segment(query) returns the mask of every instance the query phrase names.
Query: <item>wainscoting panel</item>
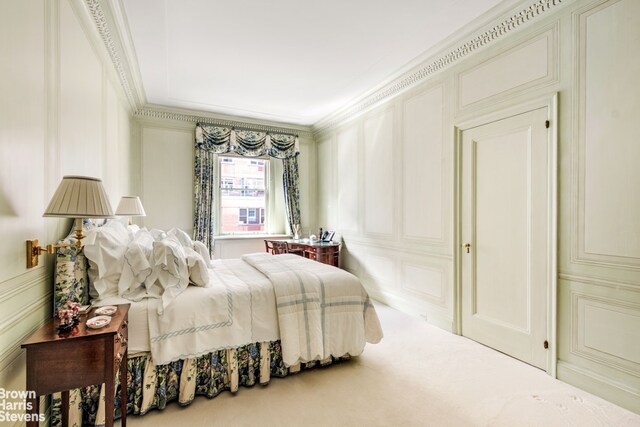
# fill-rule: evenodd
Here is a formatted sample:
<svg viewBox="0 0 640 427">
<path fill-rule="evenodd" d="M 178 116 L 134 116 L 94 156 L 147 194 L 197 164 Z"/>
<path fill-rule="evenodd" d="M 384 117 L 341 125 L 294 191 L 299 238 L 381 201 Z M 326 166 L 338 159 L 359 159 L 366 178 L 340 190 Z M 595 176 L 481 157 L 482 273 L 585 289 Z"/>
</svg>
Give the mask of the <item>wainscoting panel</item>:
<svg viewBox="0 0 640 427">
<path fill-rule="evenodd" d="M 147 216 L 143 218 L 144 225 L 150 228 L 156 228 L 167 230 L 176 227 L 184 230 L 189 234 L 193 229 L 193 159 L 194 131 L 151 127 L 142 127 L 142 159 L 144 159 L 142 174 L 143 200 Z"/>
<path fill-rule="evenodd" d="M 522 90 L 535 85 L 543 84 L 556 79 L 555 52 L 556 41 L 555 32 L 551 30 L 490 59 L 473 68 L 458 75 L 458 108 L 462 109 L 477 103 L 503 98 L 517 90 Z"/>
<path fill-rule="evenodd" d="M 578 332 L 574 337 L 573 352 L 578 355 L 606 364 L 612 364 L 620 369 L 635 373 L 640 373 L 640 304 L 637 304 L 573 292 L 572 295 L 573 323 L 572 327 Z"/>
<path fill-rule="evenodd" d="M 361 276 L 361 267 L 360 263 L 356 257 L 357 253 L 361 253 L 362 249 L 356 244 L 352 243 L 348 237 L 343 239 L 343 242 L 340 251 L 340 268 L 341 268 L 359 277 Z"/>
<path fill-rule="evenodd" d="M 43 184 L 46 180 L 45 169 L 45 148 L 46 112 L 43 103 L 46 91 L 43 73 L 45 62 L 43 55 L 35 55 L 31 53 L 44 51 L 46 41 L 44 3 L 22 2 L 0 2 L 0 37 L 3 41 L 0 45 L 1 70 L 0 87 L 0 215 L 0 282 L 0 293 L 7 288 L 4 281 L 25 272 L 25 239 L 45 238 L 43 213 L 45 196 Z"/>
<path fill-rule="evenodd" d="M 346 234 L 358 233 L 359 228 L 358 197 L 353 196 L 358 194 L 359 182 L 359 128 L 356 124 L 342 130 L 337 133 L 337 180 L 336 193 L 338 206 L 337 213 L 341 233 Z"/>
<path fill-rule="evenodd" d="M 441 245 L 445 243 L 445 199 L 446 189 L 444 185 L 446 178 L 443 173 L 445 169 L 444 143 L 444 121 L 444 85 L 441 84 L 411 96 L 403 102 L 402 144 L 402 187 L 403 211 L 402 234 L 403 238 Z"/>
<path fill-rule="evenodd" d="M 574 147 L 574 158 L 578 163 L 577 192 L 574 234 L 574 261 L 597 265 L 629 267 L 636 270 L 640 269 L 640 194 L 634 190 L 640 181 L 640 169 L 638 165 L 640 150 L 637 137 L 640 133 L 640 122 L 637 117 L 637 100 L 640 93 L 636 79 L 640 72 L 640 56 L 628 54 L 637 50 L 637 42 L 640 38 L 640 2 L 633 0 L 606 1 L 577 15 L 575 22 L 577 61 L 576 77 L 578 145 Z"/>
<path fill-rule="evenodd" d="M 60 33 L 59 37 L 60 49 L 59 68 L 60 66 L 59 109 L 59 127 L 61 175 L 83 175 L 103 178 L 103 162 L 95 160 L 97 156 L 102 157 L 104 140 L 103 117 L 103 73 L 102 64 L 93 47 L 87 38 L 74 10 L 67 1 L 60 1 Z"/>
<path fill-rule="evenodd" d="M 559 307 L 568 307 L 559 312 L 559 356 L 558 375 L 561 380 L 568 381 L 589 391 L 602 396 L 636 412 L 640 401 L 640 287 L 627 284 L 587 278 L 572 277 L 559 279 Z"/>
<path fill-rule="evenodd" d="M 333 137 L 329 137 L 318 142 L 317 147 L 318 164 L 317 187 L 317 206 L 320 207 L 318 215 L 318 226 L 322 226 L 328 229 L 339 229 L 335 213 L 337 206 L 337 199 L 334 193 L 334 179 L 335 168 L 334 166 L 337 162 L 333 149 L 334 141 Z M 310 230 L 310 234 L 316 234 L 315 228 Z"/>
<path fill-rule="evenodd" d="M 110 198 L 110 201 L 115 210 L 121 197 L 130 194 L 120 194 L 121 188 L 127 188 L 129 185 L 122 185 L 121 180 L 128 184 L 128 173 L 122 174 L 121 167 L 118 163 L 121 158 L 127 159 L 123 163 L 128 166 L 129 152 L 121 153 L 128 148 L 120 142 L 119 109 L 120 106 L 118 100 L 117 93 L 105 78 L 104 99 L 104 112 L 105 130 L 104 128 L 105 140 L 103 146 L 103 166 L 104 174 L 103 178 L 105 189 Z M 119 167 L 109 168 L 109 165 L 118 165 Z"/>
<path fill-rule="evenodd" d="M 432 304 L 445 308 L 449 308 L 450 304 L 450 294 L 449 290 L 450 280 L 449 268 L 450 262 L 421 256 L 403 254 L 400 266 L 400 281 L 403 292 L 410 298 L 420 298 Z"/>
<path fill-rule="evenodd" d="M 394 165 L 395 149 L 397 143 L 394 139 L 394 110 L 388 108 L 368 116 L 364 121 L 364 154 L 363 158 L 364 182 L 364 229 L 366 234 L 386 238 L 394 238 L 395 187 Z"/>
<path fill-rule="evenodd" d="M 393 255 L 376 250 L 370 251 L 358 252 L 358 260 L 361 267 L 361 277 L 368 282 L 375 284 L 377 288 L 382 288 L 387 289 L 394 288 L 398 285 L 395 280 L 395 266 L 396 262 Z"/>
</svg>

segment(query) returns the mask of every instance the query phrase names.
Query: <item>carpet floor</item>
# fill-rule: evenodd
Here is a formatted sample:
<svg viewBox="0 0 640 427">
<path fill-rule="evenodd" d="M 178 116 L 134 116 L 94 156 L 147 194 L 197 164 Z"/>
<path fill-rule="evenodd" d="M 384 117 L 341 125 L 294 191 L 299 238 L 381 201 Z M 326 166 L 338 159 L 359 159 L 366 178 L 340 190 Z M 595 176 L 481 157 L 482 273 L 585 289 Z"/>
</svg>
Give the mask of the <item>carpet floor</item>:
<svg viewBox="0 0 640 427">
<path fill-rule="evenodd" d="M 274 378 L 267 386 L 241 387 L 237 394 L 224 393 L 213 399 L 198 397 L 187 408 L 172 402 L 164 411 L 155 410 L 142 417 L 129 416 L 127 422 L 133 427 L 190 426 L 497 426 L 577 426 L 640 426 L 640 416 L 574 387 L 554 379 L 542 371 L 463 337 L 454 335 L 381 304 L 376 304 L 385 336 L 381 343 L 367 346 L 362 355 L 347 362 L 325 368 L 315 369 L 282 379 Z"/>
</svg>

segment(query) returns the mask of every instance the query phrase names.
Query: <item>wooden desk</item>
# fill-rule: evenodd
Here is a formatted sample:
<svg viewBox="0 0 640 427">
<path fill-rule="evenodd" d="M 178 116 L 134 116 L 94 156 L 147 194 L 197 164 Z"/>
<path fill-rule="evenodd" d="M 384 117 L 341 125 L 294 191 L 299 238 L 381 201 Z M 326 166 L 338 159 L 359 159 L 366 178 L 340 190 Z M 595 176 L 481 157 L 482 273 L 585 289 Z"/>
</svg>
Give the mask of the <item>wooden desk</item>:
<svg viewBox="0 0 640 427">
<path fill-rule="evenodd" d="M 311 259 L 330 265 L 337 267 L 339 266 L 339 259 L 340 243 L 332 242 L 324 242 L 316 241 L 312 242 L 307 239 L 288 239 L 279 241 L 287 242 L 291 246 L 299 246 L 304 248 L 304 257 Z"/>
<path fill-rule="evenodd" d="M 127 347 L 128 331 L 127 327 L 129 304 L 117 305 L 118 309 L 107 326 L 100 329 L 92 329 L 85 327 L 87 319 L 95 316 L 95 307 L 86 315 L 81 315 L 78 325 L 69 333 L 59 334 L 57 329 L 58 323 L 57 319 L 52 319 L 28 338 L 22 345 L 27 351 L 27 391 L 35 391 L 36 397 L 26 401 L 31 403 L 31 413 L 39 414 L 39 396 L 62 391 L 62 426 L 68 425 L 69 390 L 81 387 L 105 383 L 105 426 L 113 426 L 114 420 L 115 376 L 120 366 L 120 373 L 122 412 L 121 425 L 126 427 L 127 385 Z M 38 422 L 28 422 L 29 426 L 37 426 Z"/>
</svg>

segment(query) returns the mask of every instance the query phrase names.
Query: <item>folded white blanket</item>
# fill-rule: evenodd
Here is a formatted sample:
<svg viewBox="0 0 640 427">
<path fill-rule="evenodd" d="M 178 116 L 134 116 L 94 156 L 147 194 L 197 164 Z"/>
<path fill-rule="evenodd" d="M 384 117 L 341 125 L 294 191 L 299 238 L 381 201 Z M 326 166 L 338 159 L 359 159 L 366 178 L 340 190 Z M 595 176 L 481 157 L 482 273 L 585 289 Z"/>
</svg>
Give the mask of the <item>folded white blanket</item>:
<svg viewBox="0 0 640 427">
<path fill-rule="evenodd" d="M 266 275 L 272 282 L 276 297 L 278 319 L 284 363 L 288 366 L 303 362 L 348 354 L 353 356 L 361 354 L 366 342 L 377 343 L 382 339 L 383 335 L 379 320 L 367 293 L 358 279 L 346 271 L 295 255 L 287 254 L 274 256 L 266 253 L 243 255 L 242 259 Z"/>
</svg>

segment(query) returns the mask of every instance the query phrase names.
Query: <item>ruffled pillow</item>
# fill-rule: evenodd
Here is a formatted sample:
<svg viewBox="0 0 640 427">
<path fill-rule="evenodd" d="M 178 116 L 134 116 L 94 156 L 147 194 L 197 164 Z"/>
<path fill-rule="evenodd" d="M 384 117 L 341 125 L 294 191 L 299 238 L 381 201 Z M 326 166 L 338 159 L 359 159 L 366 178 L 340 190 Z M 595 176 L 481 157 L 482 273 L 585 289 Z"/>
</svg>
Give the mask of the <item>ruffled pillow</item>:
<svg viewBox="0 0 640 427">
<path fill-rule="evenodd" d="M 210 257 L 210 253 L 208 248 L 207 248 L 205 244 L 199 241 L 193 241 L 193 249 L 202 257 L 205 262 L 207 267 L 209 268 L 213 268 L 213 265 Z"/>
<path fill-rule="evenodd" d="M 197 286 L 206 287 L 209 285 L 209 276 L 208 267 L 206 261 L 199 253 L 192 249 L 188 248 L 184 248 L 187 263 L 189 271 L 189 278 L 191 283 Z"/>
<path fill-rule="evenodd" d="M 158 314 L 162 314 L 164 310 L 173 299 L 186 289 L 189 283 L 189 272 L 184 249 L 182 245 L 175 236 L 168 236 L 162 240 L 153 242 L 153 274 L 156 279 L 151 285 L 147 284 L 147 288 L 149 296 L 162 299 L 162 303 L 158 308 Z"/>
<path fill-rule="evenodd" d="M 122 271 L 124 260 L 124 255 L 131 237 L 126 228 L 120 222 L 114 221 L 109 221 L 104 226 L 90 230 L 84 240 L 84 253 L 89 261 L 89 268 L 88 272 L 90 281 L 92 285 L 90 289 L 90 294 L 93 298 L 104 299 L 104 298 L 118 295 L 118 285 Z"/>
<path fill-rule="evenodd" d="M 146 294 L 145 282 L 152 283 L 156 280 L 152 277 L 153 269 L 152 259 L 154 238 L 146 229 L 142 229 L 137 232 L 125 251 L 123 268 L 118 287 L 119 289 L 119 295 L 134 301 L 140 301 Z"/>
</svg>

